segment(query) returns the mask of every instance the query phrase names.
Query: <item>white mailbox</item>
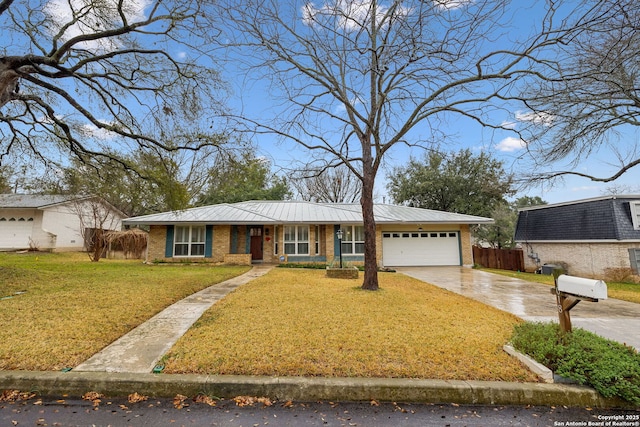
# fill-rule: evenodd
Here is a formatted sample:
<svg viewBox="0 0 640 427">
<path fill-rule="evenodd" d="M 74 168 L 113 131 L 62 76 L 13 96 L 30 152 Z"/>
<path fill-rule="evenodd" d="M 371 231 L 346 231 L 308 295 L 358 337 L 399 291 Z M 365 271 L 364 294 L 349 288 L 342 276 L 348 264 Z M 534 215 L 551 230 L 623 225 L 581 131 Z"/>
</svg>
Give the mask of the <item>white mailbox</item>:
<svg viewBox="0 0 640 427">
<path fill-rule="evenodd" d="M 560 275 L 557 279 L 557 291 L 574 295 L 596 299 L 607 299 L 607 287 L 605 282 L 601 280 L 589 279 L 565 275 Z"/>
</svg>

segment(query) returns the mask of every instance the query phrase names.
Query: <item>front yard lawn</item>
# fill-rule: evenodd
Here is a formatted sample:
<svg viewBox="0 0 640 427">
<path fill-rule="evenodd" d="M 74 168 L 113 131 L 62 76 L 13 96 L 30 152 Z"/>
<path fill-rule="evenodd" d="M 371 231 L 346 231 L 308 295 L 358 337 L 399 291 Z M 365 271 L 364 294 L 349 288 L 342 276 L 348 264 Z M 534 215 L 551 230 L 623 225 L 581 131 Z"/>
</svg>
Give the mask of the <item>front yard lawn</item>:
<svg viewBox="0 0 640 427">
<path fill-rule="evenodd" d="M 640 284 L 612 282 L 605 281 L 607 285 L 608 297 L 636 303 L 640 303 Z M 482 270 L 493 273 L 507 276 L 533 282 L 545 284 L 552 286 L 554 285 L 554 280 L 552 275 L 547 275 L 494 269 L 482 268 Z"/>
<path fill-rule="evenodd" d="M 38 253 L 16 254 L 0 253 L 0 370 L 55 370 L 76 366 L 113 341 L 171 304 L 197 291 L 248 271 L 249 267 L 224 267 L 205 265 L 145 265 L 139 260 L 103 260 L 93 264 L 85 253 L 62 253 L 58 254 Z"/>
<path fill-rule="evenodd" d="M 537 381 L 536 377 L 515 360 L 502 351 L 502 347 L 511 337 L 514 325 L 521 322 L 515 316 L 400 274 L 379 273 L 381 290 L 375 292 L 360 290 L 360 280 L 328 279 L 322 270 L 275 269 L 269 273 L 239 288 L 211 308 L 173 348 L 164 359 L 166 373 L 177 373 L 316 376 L 426 378 L 437 379 L 517 381 Z"/>
</svg>

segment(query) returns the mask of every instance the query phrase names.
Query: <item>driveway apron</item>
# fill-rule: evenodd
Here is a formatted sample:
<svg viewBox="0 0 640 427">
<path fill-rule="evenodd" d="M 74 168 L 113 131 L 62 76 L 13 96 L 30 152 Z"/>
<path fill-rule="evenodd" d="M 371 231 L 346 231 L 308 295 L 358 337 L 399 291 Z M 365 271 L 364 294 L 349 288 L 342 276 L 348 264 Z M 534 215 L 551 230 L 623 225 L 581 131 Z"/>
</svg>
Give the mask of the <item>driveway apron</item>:
<svg viewBox="0 0 640 427">
<path fill-rule="evenodd" d="M 396 271 L 513 314 L 527 321 L 558 321 L 555 296 L 551 292 L 549 286 L 464 267 L 399 267 Z M 573 327 L 580 327 L 612 340 L 640 349 L 640 304 L 613 299 L 607 299 L 594 303 L 586 301 L 581 302 L 571 310 L 571 319 Z"/>
<path fill-rule="evenodd" d="M 161 358 L 207 309 L 236 288 L 268 272 L 274 266 L 268 265 L 256 265 L 249 272 L 212 286 L 193 294 L 170 306 L 146 322 L 140 325 L 73 369 L 75 371 L 150 373 Z"/>
</svg>

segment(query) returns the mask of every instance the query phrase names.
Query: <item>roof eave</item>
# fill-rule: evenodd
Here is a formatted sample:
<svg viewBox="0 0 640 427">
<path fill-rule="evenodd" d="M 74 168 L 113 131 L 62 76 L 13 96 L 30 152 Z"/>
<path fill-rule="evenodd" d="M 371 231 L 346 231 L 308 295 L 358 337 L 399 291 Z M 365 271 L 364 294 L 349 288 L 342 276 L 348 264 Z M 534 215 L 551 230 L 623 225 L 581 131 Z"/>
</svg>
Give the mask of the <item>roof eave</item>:
<svg viewBox="0 0 640 427">
<path fill-rule="evenodd" d="M 131 221 L 125 219 L 121 222 L 125 225 L 169 225 L 184 224 L 188 225 L 199 224 L 224 225 L 264 225 L 268 224 L 272 225 L 295 224 L 326 225 L 341 224 L 339 223 L 350 224 L 359 224 L 363 221 L 343 221 L 339 220 L 331 221 L 221 221 L 201 220 L 147 221 Z M 496 222 L 492 220 L 480 221 L 437 221 L 433 220 L 425 221 L 393 221 L 389 220 L 383 221 L 376 221 L 376 224 L 412 225 L 435 224 L 475 225 L 478 224 L 492 224 Z"/>
</svg>

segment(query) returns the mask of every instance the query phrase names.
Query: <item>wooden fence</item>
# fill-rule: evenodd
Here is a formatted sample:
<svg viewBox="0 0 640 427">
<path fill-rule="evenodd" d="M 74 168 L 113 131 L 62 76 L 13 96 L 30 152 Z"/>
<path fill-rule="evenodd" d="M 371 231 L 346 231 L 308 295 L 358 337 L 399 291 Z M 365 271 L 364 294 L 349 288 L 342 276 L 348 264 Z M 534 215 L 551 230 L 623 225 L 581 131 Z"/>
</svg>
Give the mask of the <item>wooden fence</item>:
<svg viewBox="0 0 640 427">
<path fill-rule="evenodd" d="M 491 268 L 516 271 L 524 271 L 524 257 L 522 249 L 504 249 L 484 248 L 476 246 L 473 246 L 473 255 L 474 263 L 486 268 Z"/>
</svg>

